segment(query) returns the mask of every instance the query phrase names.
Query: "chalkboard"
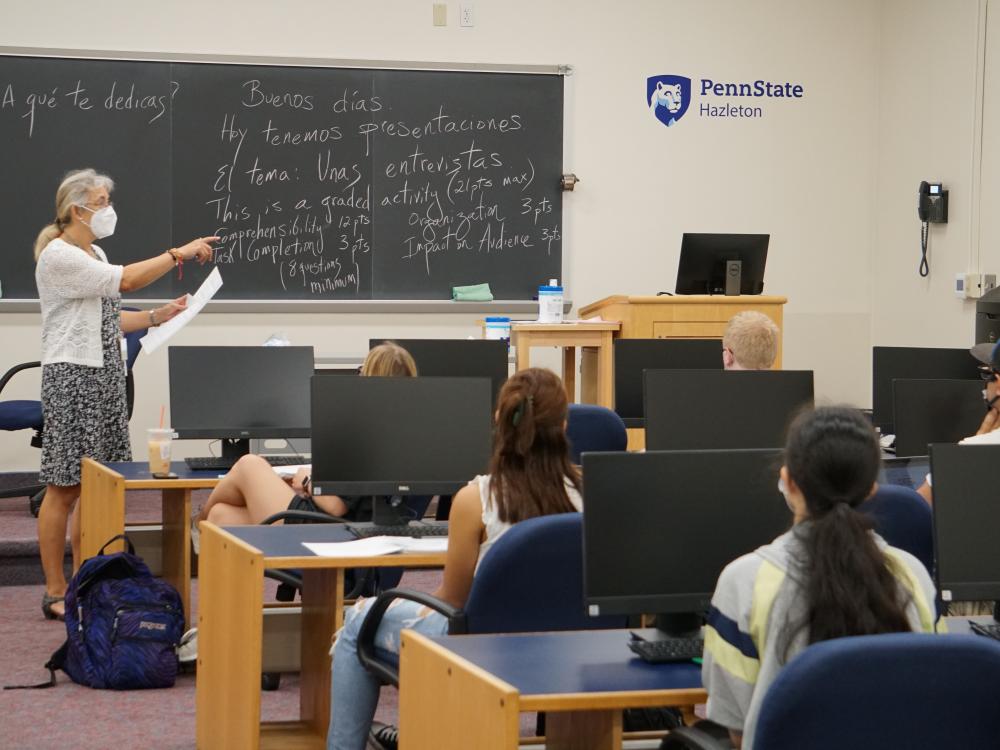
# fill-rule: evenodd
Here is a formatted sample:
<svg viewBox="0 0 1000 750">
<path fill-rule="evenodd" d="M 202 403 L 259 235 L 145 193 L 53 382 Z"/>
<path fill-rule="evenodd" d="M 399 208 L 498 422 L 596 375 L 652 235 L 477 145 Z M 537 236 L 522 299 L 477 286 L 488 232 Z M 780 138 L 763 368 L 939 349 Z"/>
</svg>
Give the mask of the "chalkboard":
<svg viewBox="0 0 1000 750">
<path fill-rule="evenodd" d="M 531 299 L 539 284 L 561 275 L 561 203 L 563 83 L 560 75 L 111 60 L 0 55 L 0 202 L 0 229 L 4 238 L 0 276 L 3 298 L 37 298 L 32 249 L 37 232 L 54 218 L 54 192 L 65 172 L 89 165 L 115 179 L 113 198 L 119 218 L 115 235 L 98 242 L 114 263 L 127 264 L 202 235 L 221 235 L 215 260 L 225 280 L 217 298 L 235 300 L 433 300 L 450 298 L 452 286 L 489 282 L 496 299 Z M 181 281 L 172 273 L 134 296 L 160 299 L 193 290 L 211 268 L 186 263 Z"/>
</svg>

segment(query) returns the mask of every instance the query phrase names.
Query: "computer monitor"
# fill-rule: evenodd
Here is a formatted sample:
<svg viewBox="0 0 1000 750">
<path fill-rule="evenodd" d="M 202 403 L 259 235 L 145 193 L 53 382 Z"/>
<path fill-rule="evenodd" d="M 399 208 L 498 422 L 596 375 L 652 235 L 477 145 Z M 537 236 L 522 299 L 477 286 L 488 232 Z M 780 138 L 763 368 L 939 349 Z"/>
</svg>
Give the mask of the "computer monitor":
<svg viewBox="0 0 1000 750">
<path fill-rule="evenodd" d="M 930 448 L 930 460 L 933 480 L 935 549 L 938 590 L 943 601 L 1000 600 L 1000 557 L 996 548 L 997 531 L 1000 527 L 1000 507 L 996 495 L 996 485 L 1000 463 L 1000 445 L 980 445 L 932 444 Z"/>
<path fill-rule="evenodd" d="M 222 456 L 236 458 L 249 452 L 250 438 L 306 438 L 310 436 L 309 382 L 314 368 L 313 348 L 305 346 L 272 347 L 258 346 L 169 346 L 168 357 L 171 425 L 180 438 L 222 439 Z"/>
<path fill-rule="evenodd" d="M 893 419 L 895 427 L 895 451 L 897 456 L 927 455 L 928 444 L 939 442 L 955 442 L 975 434 L 982 422 L 985 412 L 982 396 L 983 385 L 982 380 L 902 379 L 893 381 Z"/>
<path fill-rule="evenodd" d="M 644 391 L 646 448 L 652 450 L 692 450 L 784 447 L 788 424 L 799 410 L 813 403 L 813 372 L 807 371 L 646 370 Z"/>
<path fill-rule="evenodd" d="M 884 434 L 895 434 L 892 417 L 892 381 L 898 379 L 978 379 L 977 362 L 966 349 L 954 348 L 900 347 L 875 346 L 873 352 L 872 408 L 874 425 Z"/>
<path fill-rule="evenodd" d="M 492 397 L 494 403 L 501 387 L 507 379 L 509 350 L 506 342 L 498 340 L 476 339 L 420 339 L 374 338 L 369 341 L 370 349 L 388 341 L 397 344 L 407 350 L 414 359 L 419 376 L 452 377 L 490 377 Z"/>
<path fill-rule="evenodd" d="M 676 294 L 736 294 L 731 280 L 727 293 L 728 261 L 740 261 L 738 293 L 742 295 L 758 295 L 762 293 L 769 234 L 727 234 L 683 233 L 676 285 Z"/>
<path fill-rule="evenodd" d="M 644 426 L 643 393 L 643 370 L 651 369 L 722 369 L 721 345 L 719 339 L 616 339 L 614 343 L 614 386 L 615 410 L 627 426 L 640 428 Z"/>
<path fill-rule="evenodd" d="M 639 453 L 587 453 L 583 454 L 584 522 L 584 573 L 585 599 L 591 616 L 622 614 L 705 613 L 722 569 L 730 562 L 779 536 L 791 526 L 792 516 L 776 486 L 782 453 L 776 450 L 731 450 L 727 451 L 663 451 Z"/>
<path fill-rule="evenodd" d="M 343 377 L 317 376 L 312 379 L 312 483 L 314 494 L 373 495 L 418 495 L 451 494 L 479 474 L 486 473 L 491 453 L 492 411 L 489 382 L 485 378 L 395 377 Z"/>
</svg>

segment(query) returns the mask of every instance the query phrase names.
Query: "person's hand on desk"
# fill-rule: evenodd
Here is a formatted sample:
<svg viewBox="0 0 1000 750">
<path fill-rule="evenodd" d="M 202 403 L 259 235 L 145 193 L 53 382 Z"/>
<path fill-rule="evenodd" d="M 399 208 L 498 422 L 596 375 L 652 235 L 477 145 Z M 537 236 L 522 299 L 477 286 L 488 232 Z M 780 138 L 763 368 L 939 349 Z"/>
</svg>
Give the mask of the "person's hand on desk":
<svg viewBox="0 0 1000 750">
<path fill-rule="evenodd" d="M 311 467 L 301 467 L 291 479 L 291 486 L 294 492 L 299 495 L 305 497 L 311 497 L 311 490 L 309 486 Z"/>
</svg>

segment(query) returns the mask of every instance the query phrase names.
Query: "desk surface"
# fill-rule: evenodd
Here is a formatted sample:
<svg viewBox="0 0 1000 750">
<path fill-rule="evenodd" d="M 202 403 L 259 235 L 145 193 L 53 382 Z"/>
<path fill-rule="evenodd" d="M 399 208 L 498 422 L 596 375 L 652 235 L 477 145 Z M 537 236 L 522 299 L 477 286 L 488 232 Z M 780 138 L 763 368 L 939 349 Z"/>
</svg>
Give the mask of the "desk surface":
<svg viewBox="0 0 1000 750">
<path fill-rule="evenodd" d="M 583 631 L 510 635 L 484 635 L 442 636 L 431 639 L 453 653 L 516 688 L 521 695 L 580 694 L 694 689 L 701 688 L 701 666 L 692 662 L 662 665 L 646 664 L 628 649 L 629 630 L 594 630 Z"/>
<path fill-rule="evenodd" d="M 128 482 L 150 482 L 159 485 L 168 486 L 172 482 L 204 481 L 217 482 L 223 472 L 216 470 L 191 470 L 184 461 L 176 461 L 171 463 L 171 471 L 177 475 L 177 479 L 161 479 L 152 476 L 149 470 L 149 465 L 147 461 L 134 461 L 130 462 L 118 462 L 102 464 L 109 469 L 119 474 Z"/>
</svg>

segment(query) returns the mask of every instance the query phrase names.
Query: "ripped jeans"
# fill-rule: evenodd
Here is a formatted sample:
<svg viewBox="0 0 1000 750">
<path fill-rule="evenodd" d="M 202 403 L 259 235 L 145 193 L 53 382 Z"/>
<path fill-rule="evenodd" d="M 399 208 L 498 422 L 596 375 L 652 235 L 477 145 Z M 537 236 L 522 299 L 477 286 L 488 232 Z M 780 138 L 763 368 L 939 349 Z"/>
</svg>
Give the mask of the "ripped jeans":
<svg viewBox="0 0 1000 750">
<path fill-rule="evenodd" d="M 362 666 L 357 656 L 357 640 L 364 619 L 375 599 L 360 600 L 346 613 L 344 626 L 339 633 L 332 651 L 331 719 L 327 739 L 327 750 L 364 750 L 379 697 L 380 682 Z M 406 628 L 431 636 L 446 634 L 448 625 L 446 617 L 415 602 L 400 599 L 395 601 L 386 611 L 377 631 L 375 641 L 379 650 L 396 654 L 400 652 L 400 631 Z"/>
</svg>

